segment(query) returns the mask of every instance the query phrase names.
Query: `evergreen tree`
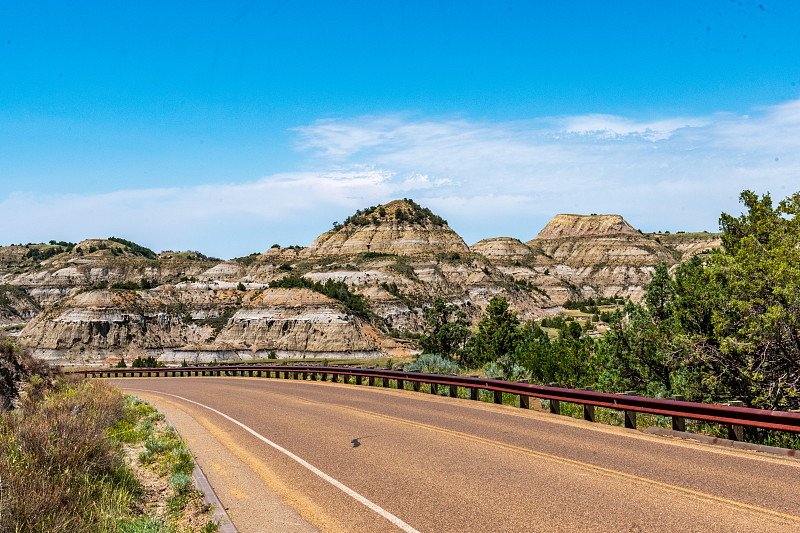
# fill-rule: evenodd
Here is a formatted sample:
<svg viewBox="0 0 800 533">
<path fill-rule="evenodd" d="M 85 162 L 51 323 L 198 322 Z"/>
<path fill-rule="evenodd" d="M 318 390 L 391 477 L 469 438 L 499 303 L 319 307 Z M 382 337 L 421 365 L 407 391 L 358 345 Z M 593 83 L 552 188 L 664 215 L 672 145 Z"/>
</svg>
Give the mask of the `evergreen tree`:
<svg viewBox="0 0 800 533">
<path fill-rule="evenodd" d="M 424 316 L 427 324 L 424 335 L 420 337 L 420 344 L 426 354 L 436 354 L 449 359 L 461 360 L 466 342 L 469 335 L 468 323 L 466 319 L 466 313 L 444 299 L 440 297 L 435 299 L 433 305 L 424 309 Z"/>
<path fill-rule="evenodd" d="M 509 305 L 505 298 L 494 296 L 487 307 L 486 313 L 479 323 L 477 334 L 472 338 L 470 365 L 481 365 L 485 363 L 497 361 L 500 357 L 513 355 L 522 339 L 522 334 L 519 328 L 520 324 L 515 312 L 509 310 Z"/>
</svg>

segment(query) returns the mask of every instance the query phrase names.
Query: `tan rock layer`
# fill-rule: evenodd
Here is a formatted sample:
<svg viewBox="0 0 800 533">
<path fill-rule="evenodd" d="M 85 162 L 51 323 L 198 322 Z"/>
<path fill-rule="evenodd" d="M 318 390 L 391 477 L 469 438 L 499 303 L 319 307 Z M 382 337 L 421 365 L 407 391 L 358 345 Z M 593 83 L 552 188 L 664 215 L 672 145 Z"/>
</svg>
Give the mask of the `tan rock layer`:
<svg viewBox="0 0 800 533">
<path fill-rule="evenodd" d="M 558 214 L 537 235 L 536 239 L 553 239 L 569 237 L 584 237 L 605 236 L 618 234 L 639 235 L 638 231 L 631 226 L 619 215 L 592 215 Z"/>
<path fill-rule="evenodd" d="M 254 298 L 247 300 L 246 306 L 224 322 L 218 336 L 208 323 L 190 321 L 185 315 L 192 315 L 192 309 L 179 305 L 166 291 L 126 292 L 96 291 L 80 294 L 63 302 L 58 308 L 39 315 L 24 328 L 19 337 L 19 344 L 51 354 L 61 351 L 64 359 L 79 357 L 98 361 L 112 354 L 125 354 L 134 349 L 161 352 L 167 359 L 182 350 L 198 349 L 221 353 L 230 349 L 262 351 L 277 350 L 313 354 L 317 352 L 378 352 L 384 336 L 366 323 L 345 313 L 337 302 L 307 289 L 267 289 Z M 230 298 L 236 298 L 236 291 L 231 291 Z"/>
</svg>

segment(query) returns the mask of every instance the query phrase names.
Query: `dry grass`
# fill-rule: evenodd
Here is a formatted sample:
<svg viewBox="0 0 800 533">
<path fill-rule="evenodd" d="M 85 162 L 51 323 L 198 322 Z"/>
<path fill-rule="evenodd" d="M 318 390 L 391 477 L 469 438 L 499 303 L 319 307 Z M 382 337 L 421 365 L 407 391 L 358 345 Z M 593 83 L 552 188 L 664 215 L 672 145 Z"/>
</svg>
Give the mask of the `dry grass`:
<svg viewBox="0 0 800 533">
<path fill-rule="evenodd" d="M 23 397 L 19 411 L 3 413 L 0 423 L 0 473 L 3 481 L 3 494 L 0 503 L 0 531 L 113 531 L 112 523 L 118 517 L 126 514 L 128 506 L 139 490 L 138 483 L 124 463 L 118 447 L 107 435 L 107 429 L 123 416 L 123 399 L 118 390 L 101 382 L 85 382 L 71 383 L 60 378 L 53 391 L 39 399 Z"/>
<path fill-rule="evenodd" d="M 216 524 L 211 521 L 198 493 L 191 488 L 192 457 L 175 433 L 152 407 L 137 400 L 123 397 L 118 389 L 101 381 L 56 376 L 44 365 L 8 341 L 0 339 L 0 379 L 5 409 L 0 411 L 0 532 L 137 533 L 178 533 L 184 531 L 216 531 Z M 151 453 L 153 475 L 164 488 L 153 492 L 161 501 L 153 514 L 144 501 L 147 492 L 138 477 L 149 466 L 136 464 L 136 473 L 126 461 L 124 450 L 136 446 Z"/>
</svg>

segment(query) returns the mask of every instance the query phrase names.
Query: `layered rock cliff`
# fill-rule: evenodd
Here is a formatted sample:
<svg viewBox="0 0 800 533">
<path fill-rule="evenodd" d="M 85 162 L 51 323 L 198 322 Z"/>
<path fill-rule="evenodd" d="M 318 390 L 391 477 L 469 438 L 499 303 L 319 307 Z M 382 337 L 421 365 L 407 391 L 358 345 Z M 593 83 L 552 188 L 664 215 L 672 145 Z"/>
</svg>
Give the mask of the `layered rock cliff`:
<svg viewBox="0 0 800 533">
<path fill-rule="evenodd" d="M 671 265 L 720 244 L 716 234 L 642 235 L 618 215 L 558 215 L 527 244 L 513 238 L 487 238 L 470 247 L 439 217 L 408 199 L 360 210 L 317 238 L 309 248 L 275 246 L 263 252 L 225 262 L 196 252 L 154 252 L 123 239 L 89 239 L 82 242 L 0 247 L 0 325 L 26 324 L 18 339 L 40 356 L 63 362 L 94 363 L 111 356 L 131 359 L 140 354 L 175 362 L 264 357 L 273 352 L 279 357 L 336 357 L 408 353 L 411 346 L 390 336 L 406 331 L 418 333 L 424 329 L 423 308 L 442 296 L 464 311 L 475 324 L 493 296 L 505 297 L 523 321 L 557 311 L 564 302 L 598 296 L 641 297 L 657 263 L 664 261 Z M 369 312 L 357 313 L 345 304 L 350 295 L 362 296 Z M 322 295 L 321 287 L 338 282 L 330 294 L 339 300 Z M 294 283 L 276 282 L 292 275 Z"/>
<path fill-rule="evenodd" d="M 639 236 L 638 232 L 619 215 L 592 215 L 558 214 L 540 231 L 536 238 L 542 240 L 569 238 L 603 237 L 605 236 L 622 235 Z"/>
<path fill-rule="evenodd" d="M 682 237 L 663 235 L 656 236 L 643 234 L 635 229 L 619 215 L 587 215 L 561 214 L 555 216 L 535 238 L 523 244 L 515 239 L 506 238 L 486 239 L 472 246 L 472 250 L 481 253 L 493 262 L 499 270 L 517 280 L 523 281 L 545 292 L 553 305 L 560 305 L 569 300 L 578 300 L 594 297 L 629 297 L 636 300 L 642 297 L 657 264 L 664 262 L 671 266 L 693 255 L 720 246 L 719 237 L 714 234 L 693 234 Z"/>
<path fill-rule="evenodd" d="M 670 252 L 657 242 L 639 233 L 619 215 L 557 215 L 528 245 L 540 248 L 542 254 L 554 261 L 553 274 L 571 288 L 575 299 L 600 296 L 609 297 L 623 296 L 638 299 L 642 297 L 656 265 L 661 262 L 671 265 L 677 262 Z"/>
<path fill-rule="evenodd" d="M 530 247 L 527 246 L 517 239 L 506 237 L 497 237 L 482 240 L 474 244 L 470 248 L 471 251 L 482 255 L 490 260 L 519 262 L 527 258 L 533 253 Z"/>
<path fill-rule="evenodd" d="M 363 253 L 404 255 L 409 256 L 454 252 L 465 252 L 469 250 L 461 237 L 448 227 L 446 221 L 410 200 L 396 200 L 385 205 L 373 207 L 357 213 L 316 239 L 313 244 L 302 252 L 302 256 L 311 258 L 328 256 L 357 255 Z"/>
<path fill-rule="evenodd" d="M 168 361 L 202 362 L 223 359 L 267 358 L 271 351 L 282 357 L 302 357 L 310 353 L 319 357 L 376 356 L 385 348 L 383 335 L 361 319 L 351 316 L 336 301 L 307 289 L 207 290 L 188 289 L 177 291 L 168 286 L 147 291 L 113 291 L 103 290 L 80 293 L 43 312 L 29 323 L 18 337 L 19 344 L 30 348 L 39 357 L 74 363 L 93 363 L 109 357 L 132 358 L 138 355 L 149 355 Z"/>
</svg>

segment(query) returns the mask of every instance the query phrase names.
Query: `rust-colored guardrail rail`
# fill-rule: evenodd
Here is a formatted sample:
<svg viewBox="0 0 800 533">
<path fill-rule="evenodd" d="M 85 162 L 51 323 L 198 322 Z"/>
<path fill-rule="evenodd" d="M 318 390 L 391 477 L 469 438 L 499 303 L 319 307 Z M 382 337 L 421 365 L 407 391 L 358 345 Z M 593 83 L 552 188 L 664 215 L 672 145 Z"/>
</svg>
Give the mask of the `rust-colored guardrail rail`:
<svg viewBox="0 0 800 533">
<path fill-rule="evenodd" d="M 87 377 L 146 377 L 241 376 L 295 379 L 347 380 L 354 379 L 359 386 L 366 379 L 372 387 L 380 380 L 383 387 L 389 387 L 392 380 L 398 389 L 405 389 L 405 383 L 410 382 L 415 391 L 420 391 L 420 384 L 429 384 L 432 394 L 438 394 L 439 387 L 449 387 L 449 396 L 457 397 L 458 387 L 469 389 L 472 400 L 478 400 L 478 390 L 492 391 L 494 403 L 502 403 L 502 393 L 518 395 L 520 407 L 529 408 L 530 398 L 550 400 L 550 412 L 560 414 L 560 403 L 564 402 L 583 405 L 585 420 L 595 421 L 594 407 L 603 407 L 625 412 L 625 427 L 636 428 L 636 412 L 671 417 L 673 429 L 684 431 L 686 418 L 727 425 L 730 439 L 742 440 L 742 427 L 748 427 L 800 433 L 800 413 L 764 410 L 730 405 L 705 404 L 671 399 L 658 399 L 622 394 L 603 393 L 590 390 L 570 389 L 482 378 L 363 368 L 275 365 L 226 365 L 217 366 L 107 369 L 73 371 L 68 373 L 83 375 Z"/>
</svg>

